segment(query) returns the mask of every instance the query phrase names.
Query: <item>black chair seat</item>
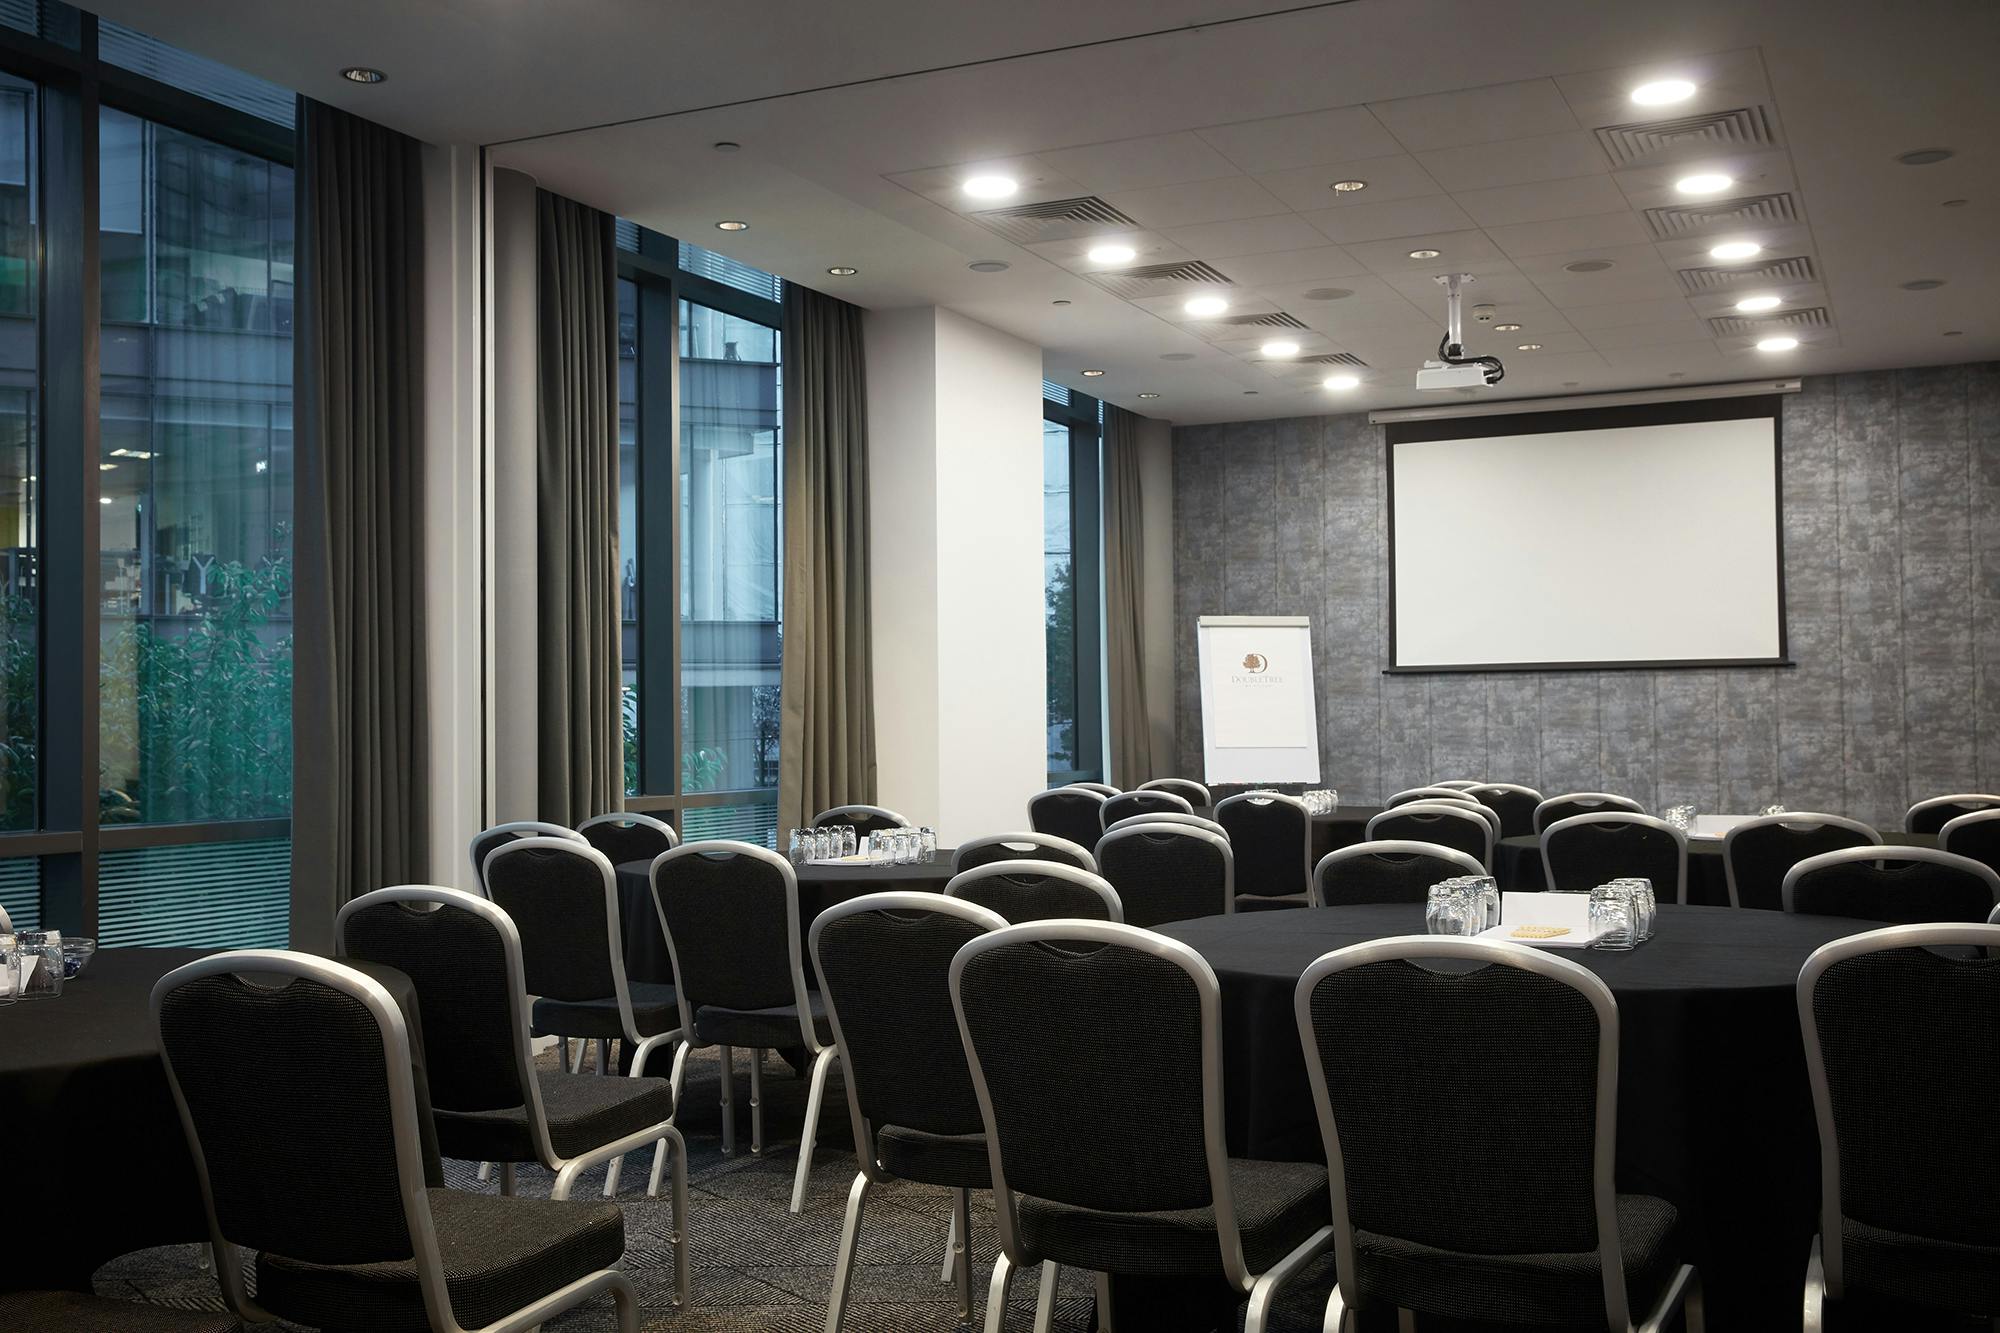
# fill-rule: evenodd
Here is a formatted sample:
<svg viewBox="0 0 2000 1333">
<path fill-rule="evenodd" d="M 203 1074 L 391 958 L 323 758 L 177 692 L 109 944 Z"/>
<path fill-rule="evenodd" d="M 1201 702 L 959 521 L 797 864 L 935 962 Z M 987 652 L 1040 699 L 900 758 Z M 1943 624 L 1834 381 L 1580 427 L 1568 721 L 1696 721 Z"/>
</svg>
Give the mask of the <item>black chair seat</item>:
<svg viewBox="0 0 2000 1333">
<path fill-rule="evenodd" d="M 1050 1258 L 1062 1264 L 1109 1272 L 1139 1274 L 1219 1271 L 1220 1264 L 1214 1208 L 1125 1213 L 1098 1211 L 1020 1194 L 1017 1198 L 1022 1243 L 1035 1263 Z M 1330 1221 L 1327 1171 L 1322 1165 L 1230 1159 L 1229 1168 L 1245 1262 L 1253 1273 L 1267 1270 Z"/>
<path fill-rule="evenodd" d="M 694 1012 L 695 1044 L 699 1046 L 725 1045 L 755 1049 L 784 1049 L 802 1046 L 800 1020 L 796 1003 L 757 1010 L 739 1010 L 713 1006 L 699 1006 Z M 833 1037 L 819 991 L 809 991 L 808 997 L 814 1029 L 822 1044 L 831 1044 Z"/>
<path fill-rule="evenodd" d="M 1308 894 L 1276 895 L 1263 895 L 1243 893 L 1236 895 L 1235 904 L 1236 911 L 1248 911 L 1302 908 L 1310 906 Z"/>
<path fill-rule="evenodd" d="M 78 1329 L 99 1333 L 238 1333 L 242 1326 L 234 1316 L 226 1313 L 180 1310 L 65 1291 L 0 1293 L 0 1328 L 12 1333 L 77 1333 Z"/>
<path fill-rule="evenodd" d="M 878 1160 L 891 1174 L 901 1179 L 942 1187 L 976 1189 L 991 1188 L 990 1162 L 984 1133 L 940 1135 L 906 1127 L 890 1125 L 877 1130 L 876 1143 Z"/>
<path fill-rule="evenodd" d="M 1357 1230 L 1357 1283 L 1362 1309 L 1404 1307 L 1449 1318 L 1500 1322 L 1552 1329 L 1604 1329 L 1604 1288 L 1597 1252 L 1498 1256 L 1444 1250 L 1410 1241 Z M 1677 1215 L 1671 1204 L 1650 1196 L 1618 1195 L 1616 1205 L 1630 1313 L 1635 1323 L 1645 1318 L 1678 1268 L 1671 1246 Z"/>
<path fill-rule="evenodd" d="M 1950 1242 L 1877 1228 L 1846 1217 L 1842 1223 L 1846 1283 L 1850 1292 L 1877 1296 L 1913 1305 L 1989 1317 L 2000 1316 L 2000 1248 Z"/>
<path fill-rule="evenodd" d="M 579 1001 L 538 999 L 534 1002 L 531 1019 L 534 1035 L 579 1038 L 625 1038 L 615 995 Z M 675 988 L 668 983 L 627 982 L 637 1028 L 642 1037 L 671 1031 L 680 1024 Z"/>
<path fill-rule="evenodd" d="M 556 1202 L 429 1189 L 427 1193 L 455 1317 L 463 1327 L 481 1328 L 568 1284 L 620 1263 L 624 1250 L 623 1213 L 614 1202 Z M 323 1329 L 396 1333 L 429 1329 L 414 1260 L 350 1266 L 324 1266 L 262 1252 L 257 1263 L 258 1302 L 285 1320 Z"/>
<path fill-rule="evenodd" d="M 674 1114 L 671 1087 L 665 1078 L 632 1078 L 539 1071 L 537 1077 L 553 1148 L 559 1157 L 572 1158 L 665 1121 Z M 525 1107 L 479 1112 L 435 1111 L 440 1151 L 443 1156 L 472 1161 L 529 1162 L 540 1158 L 530 1134 Z"/>
</svg>

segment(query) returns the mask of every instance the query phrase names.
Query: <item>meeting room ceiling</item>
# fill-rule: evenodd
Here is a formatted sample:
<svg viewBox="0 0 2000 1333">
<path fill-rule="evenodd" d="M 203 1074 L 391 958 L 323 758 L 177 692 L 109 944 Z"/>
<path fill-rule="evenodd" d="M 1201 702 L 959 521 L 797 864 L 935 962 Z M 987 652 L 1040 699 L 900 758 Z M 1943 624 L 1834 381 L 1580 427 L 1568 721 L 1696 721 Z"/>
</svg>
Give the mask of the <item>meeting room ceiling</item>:
<svg viewBox="0 0 2000 1333">
<path fill-rule="evenodd" d="M 2000 10 L 1983 0 L 1931 0 L 1898 7 L 1860 0 L 1693 0 L 1645 6 L 1586 0 L 1361 0 L 1307 7 L 1172 0 L 786 7 L 783 23 L 736 5 L 454 3 L 283 8 L 212 0 L 106 0 L 102 12 L 434 141 L 494 143 L 494 158 L 557 190 L 872 308 L 939 303 L 1044 346 L 1049 377 L 1151 415 L 1192 422 L 1714 382 L 2000 357 L 2000 156 L 1991 54 L 2000 48 Z M 1440 337 L 1443 272 L 1472 273 L 1467 303 L 1494 306 L 1492 325 L 1467 322 L 1471 349 L 1503 356 L 1507 380 L 1475 394 L 1417 394 L 1410 381 Z M 1671 78 L 1696 86 L 1672 105 L 1635 105 L 1633 88 Z M 1019 187 L 1003 201 L 968 197 L 965 180 L 1001 174 Z M 339 65 L 379 65 L 390 78 L 374 88 L 341 87 Z M 1692 197 L 1675 184 L 1696 173 L 1730 177 L 1722 190 Z M 1229 306 L 1219 318 L 1187 314 L 1190 296 L 1221 293 Z M 1750 259 L 1712 257 L 1721 242 L 1756 243 Z M 1089 259 L 1105 243 L 1129 247 L 1131 259 Z M 1920 166 L 1899 158 L 1937 148 L 1951 155 Z M 1750 296 L 1778 298 L 1769 312 L 1737 309 Z M 1798 340 L 1783 353 L 1756 350 L 1772 336 Z M 1328 375 L 1353 375 L 1354 389 L 1321 388 Z"/>
</svg>

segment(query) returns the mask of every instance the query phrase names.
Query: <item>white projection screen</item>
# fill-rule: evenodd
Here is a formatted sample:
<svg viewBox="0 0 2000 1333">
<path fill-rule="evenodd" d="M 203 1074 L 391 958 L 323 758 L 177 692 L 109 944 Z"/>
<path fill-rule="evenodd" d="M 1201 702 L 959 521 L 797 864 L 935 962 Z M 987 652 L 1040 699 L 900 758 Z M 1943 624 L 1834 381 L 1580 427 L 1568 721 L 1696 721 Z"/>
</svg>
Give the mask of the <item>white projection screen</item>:
<svg viewBox="0 0 2000 1333">
<path fill-rule="evenodd" d="M 1652 406 L 1392 424 L 1387 429 L 1390 482 L 1391 671 L 1547 669 L 1781 663 L 1785 660 L 1777 397 L 1760 397 Z"/>
</svg>

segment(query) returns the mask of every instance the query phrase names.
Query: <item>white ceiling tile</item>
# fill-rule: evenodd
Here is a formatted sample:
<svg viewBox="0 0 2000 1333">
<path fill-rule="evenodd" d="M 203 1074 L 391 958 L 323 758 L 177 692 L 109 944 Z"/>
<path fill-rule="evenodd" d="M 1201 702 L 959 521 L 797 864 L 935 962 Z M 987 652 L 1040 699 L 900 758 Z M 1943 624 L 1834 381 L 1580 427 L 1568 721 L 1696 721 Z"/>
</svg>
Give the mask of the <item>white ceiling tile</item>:
<svg viewBox="0 0 2000 1333">
<path fill-rule="evenodd" d="M 1299 282 L 1305 287 L 1328 286 L 1353 286 L 1343 281 L 1325 281 L 1366 273 L 1367 269 L 1340 247 L 1320 244 L 1312 248 L 1232 258 L 1225 270 L 1234 282 L 1247 285 Z"/>
<path fill-rule="evenodd" d="M 1086 192 L 1080 184 L 1037 156 L 1021 156 L 930 168 L 890 175 L 883 178 L 959 213 L 973 213 L 1002 207 L 1074 197 Z M 988 174 L 1011 176 L 1020 185 L 1017 193 L 1003 200 L 974 198 L 966 195 L 961 184 L 970 177 Z"/>
<path fill-rule="evenodd" d="M 1472 221 L 1458 205 L 1446 195 L 1317 210 L 1302 216 L 1329 239 L 1342 244 L 1382 240 L 1399 236 L 1454 231 L 1472 227 Z"/>
<path fill-rule="evenodd" d="M 1255 178 L 1294 209 L 1309 211 L 1331 207 L 1347 207 L 1439 194 L 1445 192 L 1414 158 L 1404 153 L 1260 175 Z M 1352 193 L 1335 192 L 1330 187 L 1335 181 L 1362 180 L 1368 188 Z"/>
<path fill-rule="evenodd" d="M 1662 346 L 1603 350 L 1602 355 L 1615 371 L 1666 380 L 1676 375 L 1698 379 L 1721 371 L 1725 363 L 1720 350 L 1711 342 L 1687 342 Z"/>
<path fill-rule="evenodd" d="M 1567 379 L 1589 380 L 1592 375 L 1604 373 L 1609 367 L 1600 353 L 1588 350 L 1567 353 L 1513 353 L 1503 357 L 1509 382 L 1521 379 L 1558 383 Z"/>
<path fill-rule="evenodd" d="M 1511 372 L 1517 361 L 1524 365 L 1550 360 L 1561 354 L 1588 352 L 1595 350 L 1582 334 L 1568 331 L 1547 331 L 1533 332 L 1524 330 L 1513 334 L 1482 333 L 1475 338 L 1468 333 L 1468 342 L 1477 344 L 1475 351 L 1492 351 L 1506 362 Z M 1539 350 L 1532 352 L 1519 351 L 1519 345 L 1527 343 L 1540 344 Z"/>
<path fill-rule="evenodd" d="M 1486 232 L 1506 254 L 1515 259 L 1580 250 L 1646 244 L 1652 237 L 1639 215 L 1628 211 L 1506 225 L 1487 225 Z"/>
<path fill-rule="evenodd" d="M 1546 298 L 1573 318 L 1575 309 L 1600 304 L 1612 304 L 1669 299 L 1680 292 L 1678 281 L 1672 274 L 1661 269 L 1656 271 L 1611 272 L 1536 278 L 1536 285 Z"/>
<path fill-rule="evenodd" d="M 1112 205 L 1147 228 L 1160 229 L 1191 226 L 1209 222 L 1270 215 L 1286 211 L 1282 202 L 1249 177 L 1233 176 L 1208 181 L 1178 184 L 1109 194 L 1104 197 Z"/>
<path fill-rule="evenodd" d="M 1243 171 L 1250 173 L 1272 172 L 1398 152 L 1398 144 L 1364 106 L 1354 106 L 1211 127 L 1196 132 Z"/>
<path fill-rule="evenodd" d="M 1634 348 L 1652 348 L 1681 343 L 1712 341 L 1713 334 L 1705 321 L 1692 316 L 1663 323 L 1637 324 L 1598 329 L 1586 335 L 1591 346 L 1601 351 Z"/>
<path fill-rule="evenodd" d="M 1216 260 L 1282 251 L 1296 251 L 1319 247 L 1325 238 L 1298 214 L 1286 212 L 1262 217 L 1215 222 L 1168 230 L 1167 237 L 1197 257 Z"/>
<path fill-rule="evenodd" d="M 1422 166 L 1450 192 L 1559 180 L 1608 172 L 1612 164 L 1593 134 L 1585 131 L 1569 131 L 1556 134 L 1428 151 L 1418 155 Z M 1061 161 L 1054 161 L 1059 169 L 1068 169 Z"/>
<path fill-rule="evenodd" d="M 1347 251 L 1372 271 L 1378 273 L 1396 273 L 1416 271 L 1432 274 L 1463 271 L 1463 266 L 1502 258 L 1499 251 L 1482 232 L 1475 230 L 1416 235 L 1349 245 Z M 1409 251 L 1432 248 L 1440 252 L 1436 258 L 1411 259 Z"/>
<path fill-rule="evenodd" d="M 1229 315 L 1239 315 L 1275 313 L 1280 309 L 1275 303 L 1240 289 L 1231 289 L 1219 292 L 1210 284 L 1190 284 L 1188 294 L 1137 298 L 1129 303 L 1178 325 L 1193 326 L 1202 322 L 1186 314 L 1183 307 L 1186 301 L 1194 296 L 1223 295 L 1230 303 Z"/>
<path fill-rule="evenodd" d="M 1579 250 L 1520 258 L 1516 262 L 1518 269 L 1533 279 L 1550 278 L 1559 281 L 1569 277 L 1591 278 L 1636 272 L 1665 274 L 1669 272 L 1652 245 L 1633 245 Z M 1565 273 L 1567 265 L 1580 262 L 1606 262 L 1612 268 L 1584 274 Z"/>
<path fill-rule="evenodd" d="M 1131 266 L 1179 262 L 1195 258 L 1190 252 L 1155 233 L 1127 231 L 1052 241 L 1030 243 L 1025 248 L 1047 260 L 1069 270 L 1085 274 Z M 1137 256 L 1127 264 L 1109 266 L 1094 263 L 1086 257 L 1093 246 L 1113 240 L 1135 250 Z"/>
<path fill-rule="evenodd" d="M 1255 287 L 1257 294 L 1278 302 L 1302 317 L 1310 306 L 1330 307 L 1378 301 L 1398 301 L 1399 293 L 1382 278 L 1361 270 L 1354 273 L 1327 278 L 1316 275 L 1312 279 L 1291 281 L 1281 280 Z M 1304 294 L 1310 291 L 1337 291 L 1349 293 L 1343 297 L 1309 298 Z"/>
<path fill-rule="evenodd" d="M 1539 79 L 1374 103 L 1368 107 L 1406 149 L 1417 152 L 1558 133 L 1578 129 L 1578 123 L 1552 79 Z"/>
<path fill-rule="evenodd" d="M 1575 328 L 1588 332 L 1612 328 L 1661 324 L 1687 319 L 1692 315 L 1692 308 L 1683 297 L 1596 305 L 1569 310 L 1565 315 Z"/>
<path fill-rule="evenodd" d="M 1097 193 L 1151 188 L 1240 174 L 1232 163 L 1191 131 L 1145 137 L 1039 152 L 1038 158 Z"/>
<path fill-rule="evenodd" d="M 1480 226 L 1503 226 L 1602 214 L 1631 213 L 1626 199 L 1608 174 L 1461 192 L 1454 196 Z"/>
<path fill-rule="evenodd" d="M 1496 256 L 1475 261 L 1462 260 L 1448 271 L 1471 275 L 1473 281 L 1463 288 L 1467 309 L 1479 304 L 1533 301 L 1541 305 L 1539 294 L 1525 276 L 1508 260 Z M 1442 308 L 1443 290 L 1429 270 L 1412 269 L 1386 275 L 1384 282 L 1407 297 L 1427 307 L 1435 301 Z"/>
</svg>

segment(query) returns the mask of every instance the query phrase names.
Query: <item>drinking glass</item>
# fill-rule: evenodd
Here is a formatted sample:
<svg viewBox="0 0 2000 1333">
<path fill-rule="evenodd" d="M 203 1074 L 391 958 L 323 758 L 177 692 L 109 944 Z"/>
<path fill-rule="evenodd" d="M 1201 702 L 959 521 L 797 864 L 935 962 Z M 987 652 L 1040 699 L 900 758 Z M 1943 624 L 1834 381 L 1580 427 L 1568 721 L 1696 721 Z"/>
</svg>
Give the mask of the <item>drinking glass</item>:
<svg viewBox="0 0 2000 1333">
<path fill-rule="evenodd" d="M 1634 948 L 1634 908 L 1629 887 L 1617 884 L 1605 884 L 1590 890 L 1589 921 L 1593 930 L 1600 931 L 1592 947 L 1610 951 L 1625 951 Z"/>
<path fill-rule="evenodd" d="M 1657 903 L 1651 881 L 1643 877 L 1629 877 L 1616 882 L 1627 890 L 1633 907 L 1633 926 L 1637 942 L 1644 942 L 1652 938 L 1657 917 Z"/>
<path fill-rule="evenodd" d="M 919 829 L 920 848 L 922 859 L 926 862 L 934 860 L 937 850 L 937 842 L 935 830 L 926 826 Z"/>
<path fill-rule="evenodd" d="M 897 831 L 898 860 L 900 864 L 910 864 L 916 860 L 916 838 L 911 830 L 904 828 Z"/>
<path fill-rule="evenodd" d="M 842 857 L 854 855 L 858 849 L 858 829 L 854 826 L 841 826 L 840 830 L 841 838 L 841 853 Z"/>
<path fill-rule="evenodd" d="M 1774 816 L 1788 813 L 1787 807 L 1780 803 L 1772 803 L 1762 807 L 1759 813 L 1763 816 Z"/>
<path fill-rule="evenodd" d="M 23 999 L 42 999 L 59 997 L 63 991 L 64 969 L 60 932 L 51 930 L 19 931 L 16 936 L 24 976 L 15 991 Z"/>
<path fill-rule="evenodd" d="M 1501 924 L 1501 897 L 1496 878 L 1489 875 L 1470 877 L 1468 890 L 1481 909 L 1481 922 L 1478 930 L 1490 929 Z"/>
<path fill-rule="evenodd" d="M 1461 886 L 1448 881 L 1430 887 L 1427 900 L 1426 926 L 1428 933 L 1443 936 L 1463 936 L 1472 933 L 1471 910 Z"/>
<path fill-rule="evenodd" d="M 1322 794 L 1326 806 L 1324 813 L 1331 814 L 1338 812 L 1339 804 L 1339 794 L 1337 789 L 1325 789 Z"/>
<path fill-rule="evenodd" d="M 813 844 L 813 860 L 824 861 L 831 858 L 835 847 L 834 835 L 829 828 L 814 829 Z"/>
<path fill-rule="evenodd" d="M 795 866 L 801 864 L 807 857 L 807 848 L 803 831 L 797 828 L 792 828 L 789 833 L 788 858 Z"/>
<path fill-rule="evenodd" d="M 1697 818 L 1697 809 L 1692 803 L 1679 803 L 1667 807 L 1662 813 L 1662 818 L 1671 826 L 1685 833 L 1693 831 Z"/>
</svg>

